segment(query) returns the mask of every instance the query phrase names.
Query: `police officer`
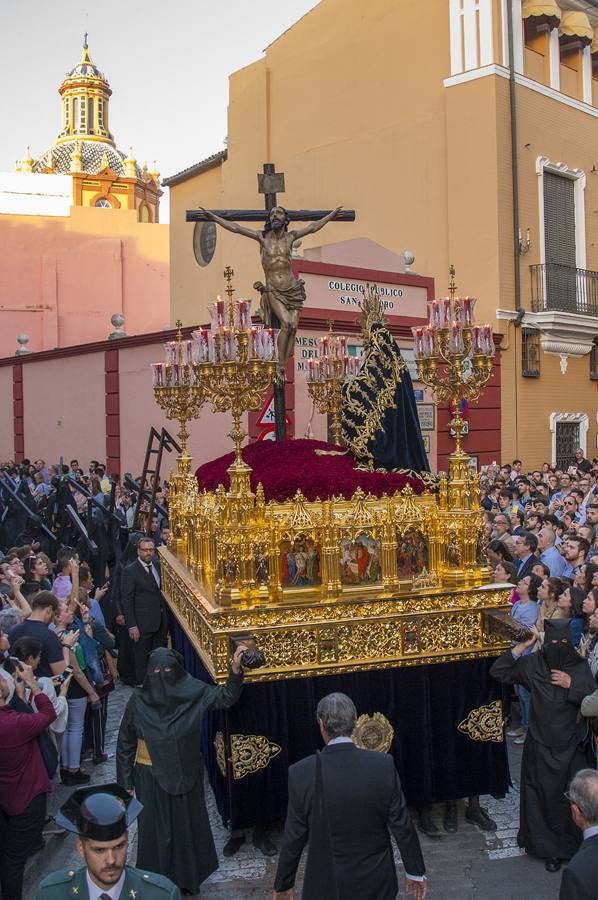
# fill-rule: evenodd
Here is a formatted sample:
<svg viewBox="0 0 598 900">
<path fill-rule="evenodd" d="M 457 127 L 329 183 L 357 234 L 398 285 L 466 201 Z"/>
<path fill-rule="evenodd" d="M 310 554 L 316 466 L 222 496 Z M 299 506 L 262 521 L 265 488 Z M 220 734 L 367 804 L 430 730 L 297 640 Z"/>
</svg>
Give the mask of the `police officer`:
<svg viewBox="0 0 598 900">
<path fill-rule="evenodd" d="M 35 900 L 63 900 L 68 897 L 86 900 L 180 900 L 180 890 L 166 877 L 127 866 L 128 828 L 141 812 L 142 805 L 117 783 L 79 789 L 75 792 L 55 817 L 55 821 L 67 830 L 78 835 L 77 848 L 86 865 L 78 870 L 60 870 L 50 875 L 40 883 Z"/>
</svg>

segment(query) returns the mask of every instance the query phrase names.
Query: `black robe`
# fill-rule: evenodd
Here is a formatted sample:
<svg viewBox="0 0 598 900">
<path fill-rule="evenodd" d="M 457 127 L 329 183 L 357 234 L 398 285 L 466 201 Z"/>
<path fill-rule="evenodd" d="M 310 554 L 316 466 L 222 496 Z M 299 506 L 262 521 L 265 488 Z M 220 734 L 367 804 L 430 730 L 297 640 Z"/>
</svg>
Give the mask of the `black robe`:
<svg viewBox="0 0 598 900">
<path fill-rule="evenodd" d="M 230 707 L 240 697 L 243 676 L 230 673 L 227 683 L 221 686 L 208 685 L 183 672 L 181 656 L 174 651 L 161 648 L 150 653 L 147 675 L 142 688 L 135 691 L 128 702 L 120 728 L 117 746 L 117 780 L 120 785 L 134 791 L 144 807 L 139 818 L 137 867 L 165 875 L 181 888 L 197 894 L 201 883 L 219 867 L 204 797 L 204 768 L 201 753 L 201 722 L 206 711 Z M 170 682 L 149 674 L 155 664 L 172 666 L 176 680 Z M 152 765 L 136 763 L 138 740 L 145 740 Z"/>
<path fill-rule="evenodd" d="M 587 725 L 578 723 L 580 705 L 583 698 L 596 688 L 587 660 L 581 659 L 566 670 L 572 680 L 570 688 L 566 689 L 552 684 L 549 670 L 541 651 L 514 660 L 510 648 L 491 667 L 490 674 L 502 683 L 522 685 L 531 692 L 530 722 L 522 757 L 520 799 L 520 826 L 518 842 L 528 853 L 539 858 L 569 859 L 575 854 L 582 840 L 582 834 L 572 820 L 569 804 L 564 795 L 573 776 L 581 769 L 592 765 L 591 753 L 582 745 Z"/>
</svg>

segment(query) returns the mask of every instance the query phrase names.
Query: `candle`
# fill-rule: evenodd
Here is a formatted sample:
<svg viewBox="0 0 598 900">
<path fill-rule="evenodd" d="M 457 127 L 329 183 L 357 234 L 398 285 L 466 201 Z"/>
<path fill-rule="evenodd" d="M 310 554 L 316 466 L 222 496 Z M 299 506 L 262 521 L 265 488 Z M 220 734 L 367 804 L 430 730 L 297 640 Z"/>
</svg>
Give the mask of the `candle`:
<svg viewBox="0 0 598 900">
<path fill-rule="evenodd" d="M 412 327 L 412 332 L 414 340 L 414 352 L 415 358 L 419 358 L 423 357 L 424 353 L 423 335 L 424 329 L 420 327 Z"/>
<path fill-rule="evenodd" d="M 464 349 L 463 342 L 463 337 L 461 329 L 457 322 L 453 321 L 451 325 L 449 348 L 449 352 L 456 354 L 462 353 Z"/>
<path fill-rule="evenodd" d="M 465 297 L 463 300 L 463 307 L 464 319 L 465 325 L 470 326 L 473 324 L 473 308 L 476 302 L 474 298 Z"/>
<path fill-rule="evenodd" d="M 436 355 L 435 350 L 435 333 L 431 326 L 427 326 L 424 330 L 423 339 L 423 355 L 428 358 Z"/>
<path fill-rule="evenodd" d="M 440 327 L 440 306 L 438 300 L 434 300 L 428 303 L 429 313 L 429 318 L 430 324 L 433 329 L 436 329 Z"/>
<path fill-rule="evenodd" d="M 441 300 L 441 327 L 448 328 L 451 322 L 452 317 L 451 310 L 451 300 L 447 297 Z"/>
<path fill-rule="evenodd" d="M 225 325 L 225 301 L 218 297 L 215 303 L 215 307 L 217 316 L 217 324 L 221 327 Z"/>
</svg>

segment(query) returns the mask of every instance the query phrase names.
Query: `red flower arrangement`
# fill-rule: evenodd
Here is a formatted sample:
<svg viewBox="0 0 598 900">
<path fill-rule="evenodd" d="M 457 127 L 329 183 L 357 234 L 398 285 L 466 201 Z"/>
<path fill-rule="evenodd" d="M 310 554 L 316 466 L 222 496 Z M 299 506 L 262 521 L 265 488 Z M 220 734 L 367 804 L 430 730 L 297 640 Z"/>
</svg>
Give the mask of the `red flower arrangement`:
<svg viewBox="0 0 598 900">
<path fill-rule="evenodd" d="M 379 497 L 399 491 L 408 485 L 419 495 L 426 487 L 420 479 L 398 473 L 370 472 L 357 469 L 354 457 L 349 452 L 342 455 L 319 455 L 316 451 L 344 451 L 341 447 L 321 441 L 299 439 L 283 442 L 257 441 L 244 447 L 242 453 L 243 460 L 251 467 L 251 487 L 254 492 L 258 483 L 262 483 L 266 499 L 282 502 L 291 499 L 299 488 L 308 501 L 325 500 L 332 496 L 341 496 L 349 500 L 359 487 L 366 493 Z M 199 467 L 196 474 L 200 490 L 214 491 L 221 483 L 228 491 L 230 480 L 227 470 L 234 460 L 234 453 L 230 452 Z"/>
</svg>

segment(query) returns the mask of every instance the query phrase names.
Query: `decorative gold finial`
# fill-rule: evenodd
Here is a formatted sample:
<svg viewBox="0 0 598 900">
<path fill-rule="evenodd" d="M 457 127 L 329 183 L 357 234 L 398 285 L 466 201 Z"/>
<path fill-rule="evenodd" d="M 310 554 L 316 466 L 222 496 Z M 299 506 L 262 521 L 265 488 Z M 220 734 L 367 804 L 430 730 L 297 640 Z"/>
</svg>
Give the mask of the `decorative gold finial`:
<svg viewBox="0 0 598 900">
<path fill-rule="evenodd" d="M 127 158 L 123 161 L 125 177 L 134 178 L 136 177 L 136 161 L 133 155 L 133 149 L 130 145 L 129 152 Z"/>
<path fill-rule="evenodd" d="M 153 162 L 153 168 L 151 172 L 149 174 L 156 184 L 159 184 L 160 174 L 157 167 L 157 162 L 155 159 Z"/>
<path fill-rule="evenodd" d="M 177 318 L 175 325 L 177 329 L 177 333 L 176 340 L 180 343 L 182 340 L 182 328 L 183 324 L 181 320 Z"/>
<path fill-rule="evenodd" d="M 449 283 L 449 291 L 453 299 L 458 288 L 455 281 L 455 267 L 452 263 L 449 267 L 450 280 Z"/>
<path fill-rule="evenodd" d="M 225 290 L 228 298 L 227 305 L 227 322 L 230 327 L 234 327 L 234 316 L 233 299 L 234 289 L 232 285 L 232 279 L 234 275 L 234 271 L 228 264 L 223 273 L 227 283 Z"/>
<path fill-rule="evenodd" d="M 71 154 L 70 167 L 70 173 L 82 172 L 82 160 L 81 145 L 79 141 L 76 141 L 73 150 Z"/>
<path fill-rule="evenodd" d="M 105 170 L 110 168 L 110 164 L 108 156 L 107 151 L 104 151 L 100 164 L 100 168 L 99 171 L 101 172 Z"/>
</svg>

